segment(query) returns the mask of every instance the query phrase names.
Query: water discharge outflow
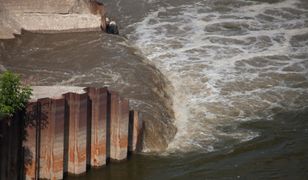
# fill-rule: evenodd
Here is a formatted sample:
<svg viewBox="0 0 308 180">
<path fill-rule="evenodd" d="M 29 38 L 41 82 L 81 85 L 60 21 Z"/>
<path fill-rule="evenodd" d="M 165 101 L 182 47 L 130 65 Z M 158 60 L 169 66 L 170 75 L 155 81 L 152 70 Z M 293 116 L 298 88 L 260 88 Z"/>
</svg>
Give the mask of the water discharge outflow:
<svg viewBox="0 0 308 180">
<path fill-rule="evenodd" d="M 173 107 L 176 118 L 175 124 L 178 130 L 174 139 L 167 148 L 171 151 L 190 151 L 194 150 L 211 151 L 217 150 L 250 140 L 258 136 L 260 132 L 241 128 L 239 126 L 242 122 L 264 120 L 271 120 L 275 114 L 288 111 L 303 110 L 308 107 L 308 11 L 306 2 L 294 0 L 276 1 L 271 2 L 235 0 L 229 1 L 202 0 L 175 6 L 171 5 L 160 6 L 158 10 L 149 12 L 147 16 L 140 22 L 134 24 L 135 28 L 130 34 L 129 38 L 138 46 L 148 59 L 156 65 L 171 82 L 174 88 L 173 97 Z"/>
<path fill-rule="evenodd" d="M 121 29 L 121 34 L 128 37 L 128 41 L 120 36 L 108 36 L 99 32 L 46 34 L 25 33 L 17 39 L 0 42 L 0 70 L 8 69 L 20 74 L 33 85 L 48 85 L 107 86 L 120 92 L 126 97 L 132 99 L 131 104 L 143 113 L 147 126 L 145 151 L 162 151 L 168 146 L 168 152 L 179 151 L 193 151 L 210 152 L 227 148 L 233 149 L 234 145 L 262 137 L 263 132 L 256 128 L 244 128 L 243 124 L 252 124 L 261 120 L 273 120 L 277 114 L 289 112 L 300 112 L 308 107 L 308 48 L 308 3 L 303 0 L 177 0 L 159 1 L 147 0 L 117 1 L 105 0 L 110 17 L 116 17 Z M 174 119 L 173 112 L 175 113 L 177 132 L 172 124 Z M 132 42 L 141 52 L 131 47 Z M 155 68 L 147 64 L 155 64 Z"/>
<path fill-rule="evenodd" d="M 144 139 L 144 151 L 161 151 L 165 149 L 170 141 L 174 136 L 176 129 L 172 123 L 174 118 L 169 96 L 166 92 L 167 84 L 163 75 L 154 67 L 145 63 L 143 57 L 137 55 L 136 49 L 130 47 L 129 42 L 120 36 L 112 36 L 104 34 L 100 32 L 82 32 L 70 33 L 44 34 L 25 32 L 21 36 L 11 40 L 4 40 L 0 41 L 0 64 L 5 68 L 21 75 L 24 82 L 31 85 L 50 86 L 54 85 L 59 86 L 84 86 L 100 87 L 107 86 L 112 90 L 119 92 L 121 96 L 130 99 L 130 107 L 137 109 L 142 113 L 142 118 L 147 126 Z"/>
</svg>

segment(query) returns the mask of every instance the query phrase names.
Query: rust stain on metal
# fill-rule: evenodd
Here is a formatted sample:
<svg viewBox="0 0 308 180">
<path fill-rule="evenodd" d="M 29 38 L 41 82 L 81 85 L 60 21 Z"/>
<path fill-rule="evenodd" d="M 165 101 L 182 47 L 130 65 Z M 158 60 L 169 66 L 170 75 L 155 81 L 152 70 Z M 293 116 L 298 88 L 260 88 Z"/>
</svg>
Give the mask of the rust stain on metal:
<svg viewBox="0 0 308 180">
<path fill-rule="evenodd" d="M 107 103 L 108 93 L 107 88 L 87 88 L 84 90 L 88 93 L 91 104 L 92 109 L 91 114 L 91 126 L 92 124 L 91 131 L 91 166 L 98 167 L 102 166 L 106 164 L 106 136 L 107 114 Z"/>
<path fill-rule="evenodd" d="M 41 108 L 40 115 L 40 125 L 41 129 L 40 136 L 40 160 L 39 165 L 40 163 L 40 169 L 39 178 L 44 179 L 63 179 L 63 157 L 64 147 L 63 143 L 58 142 L 64 142 L 64 120 L 65 116 L 64 100 L 62 99 L 52 99 L 46 98 L 44 99 L 39 99 L 38 102 Z"/>
<path fill-rule="evenodd" d="M 24 156 L 24 160 L 25 164 L 24 165 L 25 171 L 25 175 L 26 179 L 35 179 L 36 175 L 36 168 L 37 164 L 36 155 L 37 157 L 36 149 L 37 145 L 36 144 L 36 136 L 37 136 L 36 132 L 38 117 L 38 106 L 37 102 L 32 102 L 27 105 L 26 112 L 25 128 L 26 134 L 25 141 L 24 139 L 23 144 L 25 151 Z"/>
<path fill-rule="evenodd" d="M 129 151 L 131 152 L 140 151 L 142 147 L 142 143 L 143 127 L 142 120 L 140 116 L 139 112 L 132 110 L 134 111 L 130 111 L 129 129 Z"/>
<path fill-rule="evenodd" d="M 68 147 L 69 155 L 68 160 L 68 173 L 77 174 L 81 174 L 86 172 L 86 161 L 87 153 L 86 155 L 87 143 L 87 134 L 88 100 L 88 96 L 86 93 L 84 94 L 68 93 L 64 95 L 66 100 L 69 108 L 68 117 L 69 124 Z"/>
<path fill-rule="evenodd" d="M 127 157 L 128 145 L 128 131 L 129 113 L 128 100 L 127 100 L 120 98 L 118 94 L 114 92 L 111 92 L 111 104 L 110 125 L 110 134 L 111 132 L 110 138 L 111 136 L 110 145 L 110 158 L 116 160 L 122 160 L 126 158 Z"/>
<path fill-rule="evenodd" d="M 45 98 L 28 104 L 26 114 L 29 120 L 25 127 L 28 136 L 27 140 L 23 142 L 23 146 L 28 149 L 28 156 L 32 156 L 27 160 L 25 155 L 25 175 L 26 179 L 63 179 L 63 173 L 67 172 L 71 174 L 80 174 L 85 173 L 87 164 L 93 167 L 99 167 L 106 164 L 106 159 L 110 158 L 114 160 L 123 160 L 127 158 L 128 146 L 135 151 L 138 145 L 142 128 L 142 124 L 137 111 L 133 111 L 132 119 L 129 113 L 129 101 L 120 97 L 118 93 L 112 91 L 108 92 L 107 88 L 86 88 L 84 94 L 71 93 L 63 94 L 64 98 L 56 99 Z"/>
</svg>

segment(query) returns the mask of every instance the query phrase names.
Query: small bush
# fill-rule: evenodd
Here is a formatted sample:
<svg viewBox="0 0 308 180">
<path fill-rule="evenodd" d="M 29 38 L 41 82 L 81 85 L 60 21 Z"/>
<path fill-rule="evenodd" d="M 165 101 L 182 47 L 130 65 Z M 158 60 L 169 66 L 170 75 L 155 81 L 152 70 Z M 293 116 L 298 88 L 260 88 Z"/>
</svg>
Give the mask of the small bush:
<svg viewBox="0 0 308 180">
<path fill-rule="evenodd" d="M 0 120 L 7 117 L 12 117 L 14 113 L 15 112 L 24 108 L 25 108 L 26 104 L 30 98 L 31 94 L 32 96 L 32 91 L 29 86 L 25 86 L 21 84 L 20 77 L 12 72 L 6 71 L 0 75 Z"/>
</svg>

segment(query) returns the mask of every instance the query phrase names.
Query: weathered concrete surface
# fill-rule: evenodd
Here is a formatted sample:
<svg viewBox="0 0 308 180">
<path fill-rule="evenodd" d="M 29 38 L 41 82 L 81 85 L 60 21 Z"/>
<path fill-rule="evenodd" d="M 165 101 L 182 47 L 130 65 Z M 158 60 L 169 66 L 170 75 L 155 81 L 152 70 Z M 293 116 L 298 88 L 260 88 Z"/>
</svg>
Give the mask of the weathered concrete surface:
<svg viewBox="0 0 308 180">
<path fill-rule="evenodd" d="M 88 125 L 88 96 L 86 93 L 82 94 L 71 93 L 67 93 L 65 96 L 67 108 L 68 108 L 67 112 L 68 118 L 65 120 L 68 120 L 68 141 L 65 145 L 68 152 L 67 151 L 68 156 L 67 169 L 63 171 L 70 173 L 78 175 L 86 172 L 87 159 L 87 155 Z"/>
<path fill-rule="evenodd" d="M 106 164 L 106 158 L 107 128 L 107 103 L 108 93 L 107 88 L 88 88 L 84 90 L 88 93 L 90 101 L 92 111 L 91 112 L 91 166 L 94 167 L 98 167 L 102 166 Z"/>
<path fill-rule="evenodd" d="M 110 94 L 111 101 L 110 109 L 111 107 L 110 114 L 110 159 L 114 160 L 118 160 L 118 161 L 126 159 L 128 151 L 128 133 L 129 113 L 128 100 L 123 99 L 119 97 L 119 95 L 115 92 L 111 91 Z"/>
<path fill-rule="evenodd" d="M 52 31 L 61 30 L 65 30 L 98 29 L 101 22 L 101 18 L 99 14 L 94 14 L 93 8 L 90 4 L 90 0 L 0 0 L 0 39 L 14 38 L 13 33 L 18 34 L 20 33 L 21 28 L 28 30 L 33 30 L 37 31 L 44 30 Z"/>
<path fill-rule="evenodd" d="M 31 86 L 32 92 L 31 100 L 34 101 L 38 100 L 37 99 L 49 97 L 52 98 L 58 98 L 63 96 L 61 95 L 68 93 L 68 92 L 81 94 L 86 92 L 84 90 L 85 87 L 71 86 Z"/>
</svg>

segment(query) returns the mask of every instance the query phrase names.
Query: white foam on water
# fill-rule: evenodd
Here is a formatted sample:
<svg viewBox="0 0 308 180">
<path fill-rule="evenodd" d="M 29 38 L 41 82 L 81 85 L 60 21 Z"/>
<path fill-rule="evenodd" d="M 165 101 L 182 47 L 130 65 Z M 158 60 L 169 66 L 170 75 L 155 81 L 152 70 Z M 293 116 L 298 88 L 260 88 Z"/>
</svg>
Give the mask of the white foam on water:
<svg viewBox="0 0 308 180">
<path fill-rule="evenodd" d="M 201 1 L 197 4 L 175 7 L 161 8 L 157 11 L 150 13 L 140 22 L 133 25 L 137 28 L 129 37 L 149 60 L 156 65 L 169 80 L 174 88 L 173 97 L 173 105 L 178 131 L 174 139 L 169 145 L 168 151 L 189 151 L 199 149 L 206 151 L 214 151 L 226 145 L 226 141 L 230 145 L 251 140 L 259 135 L 260 132 L 239 128 L 240 122 L 264 119 L 270 120 L 277 111 L 298 109 L 308 107 L 308 102 L 306 98 L 308 94 L 308 17 L 308 11 L 297 6 L 298 1 L 287 0 L 282 2 L 273 4 L 253 2 L 232 9 L 223 13 L 216 11 L 210 1 Z M 297 36 L 304 36 L 294 43 L 292 39 Z"/>
</svg>

